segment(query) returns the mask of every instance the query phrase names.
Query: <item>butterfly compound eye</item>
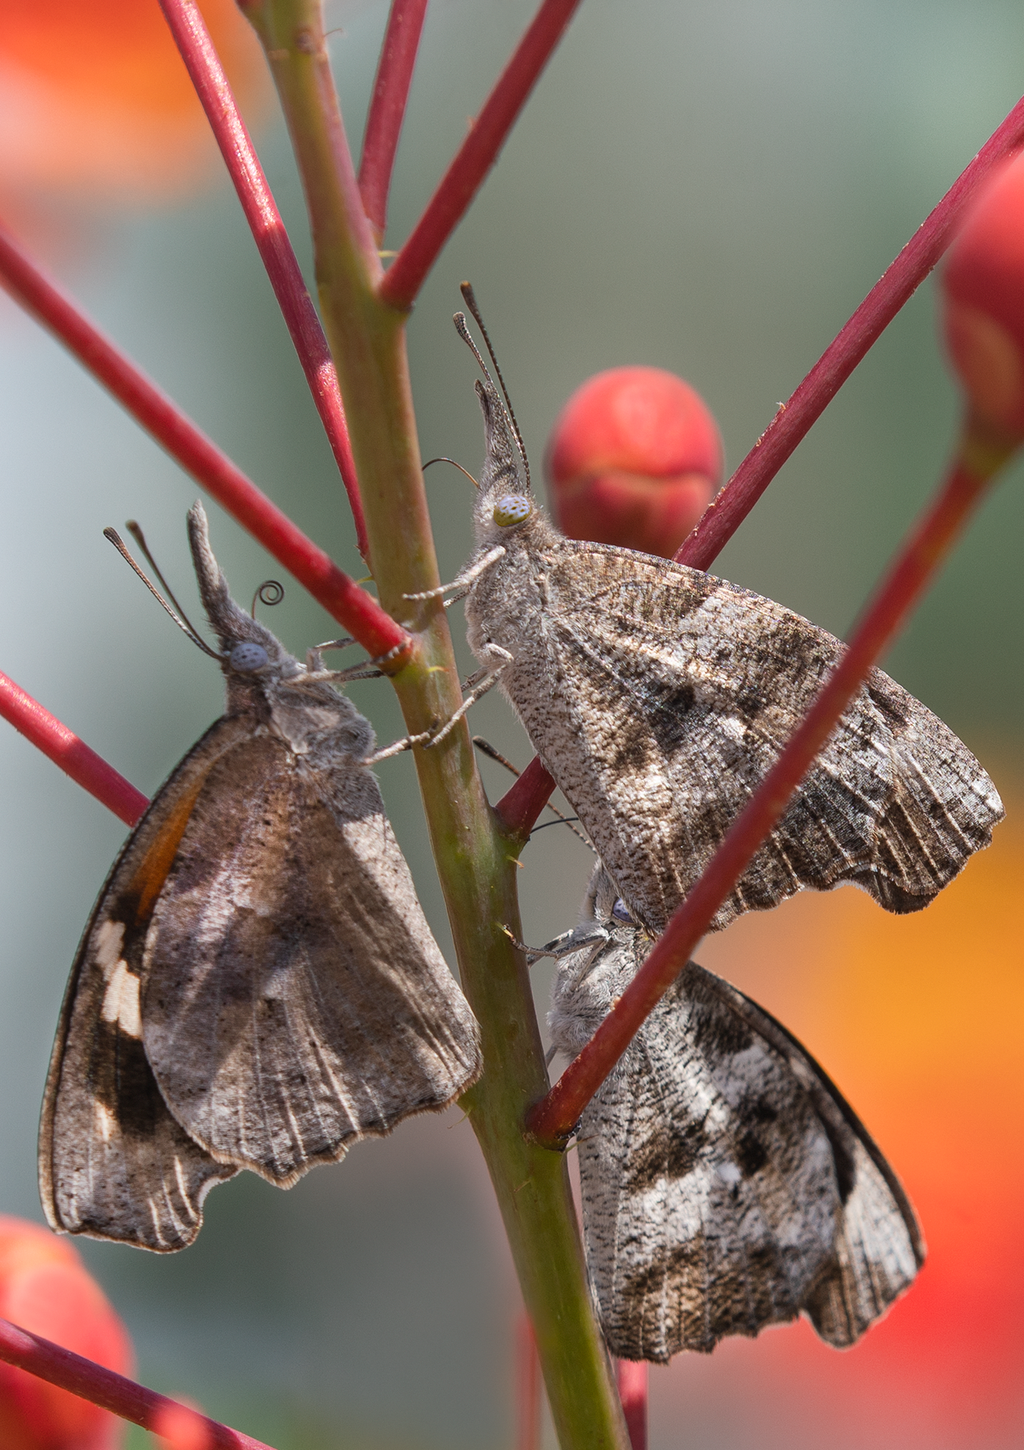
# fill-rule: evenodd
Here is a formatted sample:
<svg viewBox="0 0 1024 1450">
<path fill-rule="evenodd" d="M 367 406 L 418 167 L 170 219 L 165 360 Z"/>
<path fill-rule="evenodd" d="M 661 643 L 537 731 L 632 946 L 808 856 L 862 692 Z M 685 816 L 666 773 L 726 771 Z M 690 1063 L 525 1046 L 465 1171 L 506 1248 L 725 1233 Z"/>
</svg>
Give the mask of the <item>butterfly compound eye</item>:
<svg viewBox="0 0 1024 1450">
<path fill-rule="evenodd" d="M 493 519 L 496 524 L 503 527 L 513 526 L 523 522 L 533 513 L 533 502 L 524 495 L 508 495 L 501 498 L 495 503 L 493 511 Z"/>
<path fill-rule="evenodd" d="M 228 657 L 228 661 L 231 668 L 240 672 L 254 672 L 269 663 L 269 657 L 267 651 L 263 646 L 253 642 L 240 642 L 232 648 Z"/>
<path fill-rule="evenodd" d="M 618 921 L 627 924 L 632 924 L 633 920 L 629 911 L 624 902 L 621 898 L 617 898 L 614 903 L 612 910 L 612 917 Z"/>
</svg>

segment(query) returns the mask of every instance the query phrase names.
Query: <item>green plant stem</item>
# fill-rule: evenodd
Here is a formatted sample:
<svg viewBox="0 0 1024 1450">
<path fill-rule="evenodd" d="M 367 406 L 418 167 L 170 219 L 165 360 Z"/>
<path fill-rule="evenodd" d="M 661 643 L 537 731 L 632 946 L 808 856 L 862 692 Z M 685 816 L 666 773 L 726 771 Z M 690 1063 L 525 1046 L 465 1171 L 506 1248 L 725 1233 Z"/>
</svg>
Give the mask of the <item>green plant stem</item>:
<svg viewBox="0 0 1024 1450">
<path fill-rule="evenodd" d="M 522 1131 L 525 1110 L 546 1091 L 547 1080 L 526 965 L 503 928 L 521 936 L 515 880 L 523 838 L 502 833 L 483 792 L 465 720 L 438 747 L 414 751 L 434 854 L 450 917 L 464 989 L 481 1027 L 485 1066 L 481 1079 L 461 1100 L 487 1161 L 537 1342 L 551 1409 L 563 1450 L 626 1450 L 628 1439 L 603 1339 L 594 1320 L 564 1157 L 527 1141 Z M 302 173 L 313 232 L 316 275 L 326 331 L 340 379 L 364 502 L 370 550 L 381 603 L 416 632 L 417 648 L 409 664 L 392 678 L 411 733 L 450 717 L 461 701 L 454 655 L 441 602 L 412 605 L 403 596 L 433 588 L 439 583 L 418 451 L 405 344 L 404 315 L 379 300 L 380 265 L 359 196 L 333 89 L 317 0 L 242 0 L 267 50 Z"/>
</svg>

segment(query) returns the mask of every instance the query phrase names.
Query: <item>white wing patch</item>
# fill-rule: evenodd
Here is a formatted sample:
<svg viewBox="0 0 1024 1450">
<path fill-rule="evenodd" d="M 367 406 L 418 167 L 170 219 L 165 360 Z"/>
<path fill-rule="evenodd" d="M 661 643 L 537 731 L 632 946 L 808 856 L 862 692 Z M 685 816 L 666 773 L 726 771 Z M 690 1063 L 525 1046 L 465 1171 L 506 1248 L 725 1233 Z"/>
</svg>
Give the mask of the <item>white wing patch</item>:
<svg viewBox="0 0 1024 1450">
<path fill-rule="evenodd" d="M 139 978 L 130 971 L 126 962 L 119 959 L 108 979 L 101 1008 L 101 1019 L 111 1024 L 116 1024 L 119 1030 L 127 1036 L 139 1040 L 142 1036 L 139 989 Z"/>
</svg>

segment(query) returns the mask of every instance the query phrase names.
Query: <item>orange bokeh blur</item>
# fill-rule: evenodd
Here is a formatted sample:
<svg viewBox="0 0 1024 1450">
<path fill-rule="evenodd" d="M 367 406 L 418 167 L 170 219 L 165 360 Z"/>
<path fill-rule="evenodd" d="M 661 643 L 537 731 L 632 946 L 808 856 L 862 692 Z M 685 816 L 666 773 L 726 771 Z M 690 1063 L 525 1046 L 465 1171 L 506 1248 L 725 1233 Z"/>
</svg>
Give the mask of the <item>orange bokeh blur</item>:
<svg viewBox="0 0 1024 1450">
<path fill-rule="evenodd" d="M 924 912 L 892 918 L 854 888 L 823 895 L 806 892 L 764 917 L 753 913 L 702 946 L 697 959 L 733 980 L 792 1029 L 836 1081 L 892 1163 L 915 1204 L 929 1249 L 926 1264 L 911 1291 L 851 1350 L 838 1353 L 820 1342 L 806 1323 L 768 1331 L 756 1343 L 730 1341 L 708 1361 L 682 1355 L 670 1370 L 681 1407 L 702 1396 L 756 1396 L 760 1415 L 775 1416 L 794 1450 L 819 1442 L 829 1426 L 832 1446 L 999 1446 L 1018 1443 L 1024 1394 L 1024 1236 L 1021 1231 L 1024 1196 L 1024 908 L 1024 779 L 987 759 L 1008 811 L 990 847 Z"/>
<path fill-rule="evenodd" d="M 0 199 L 7 207 L 35 193 L 58 193 L 105 202 L 112 200 L 151 201 L 173 197 L 212 167 L 217 152 L 182 61 L 155 0 L 0 0 Z M 240 101 L 251 106 L 266 92 L 265 68 L 255 36 L 231 0 L 202 0 L 201 9 Z"/>
</svg>

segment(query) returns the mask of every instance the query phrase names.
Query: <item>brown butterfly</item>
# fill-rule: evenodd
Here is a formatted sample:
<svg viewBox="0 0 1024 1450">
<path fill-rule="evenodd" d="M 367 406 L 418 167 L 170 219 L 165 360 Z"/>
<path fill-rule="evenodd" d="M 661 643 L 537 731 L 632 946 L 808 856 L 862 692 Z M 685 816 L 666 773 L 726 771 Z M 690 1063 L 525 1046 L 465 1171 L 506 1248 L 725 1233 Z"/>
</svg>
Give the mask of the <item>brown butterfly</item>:
<svg viewBox="0 0 1024 1450">
<path fill-rule="evenodd" d="M 923 1241 L 910 1203 L 889 1164 L 853 1111 L 817 1063 L 780 1023 L 726 981 L 690 962 L 653 1011 L 581 1116 L 578 1141 L 584 1241 L 599 1316 L 611 1351 L 625 1359 L 663 1362 L 682 1350 L 710 1351 L 723 1335 L 756 1335 L 763 1327 L 807 1314 L 821 1338 L 836 1347 L 849 1346 L 909 1286 L 924 1258 Z M 571 1058 L 576 1055 L 632 979 L 653 942 L 632 920 L 603 867 L 596 868 L 578 927 L 544 949 L 559 960 L 550 1023 L 554 1045 Z"/>
<path fill-rule="evenodd" d="M 201 597 L 218 642 L 228 708 L 173 771 L 132 833 L 112 869 L 83 937 L 68 985 L 48 1076 L 40 1135 L 39 1169 L 43 1205 L 52 1227 L 168 1252 L 193 1241 L 208 1188 L 245 1167 L 286 1188 L 315 1164 L 339 1159 L 359 1137 L 385 1134 L 410 1113 L 442 1109 L 475 1080 L 481 1069 L 478 1027 L 429 930 L 367 759 L 373 748 L 373 729 L 321 671 L 306 671 L 263 626 L 235 604 L 210 548 L 204 511 L 197 503 L 187 521 Z"/>
<path fill-rule="evenodd" d="M 467 638 L 483 669 L 461 711 L 496 681 L 511 701 L 545 767 L 571 803 L 636 921 L 660 932 L 700 876 L 726 832 L 776 760 L 842 653 L 842 642 L 775 602 L 689 567 L 619 547 L 565 538 L 551 525 L 532 499 L 505 410 L 489 377 L 476 385 L 485 420 L 486 455 L 475 506 L 476 552 L 452 588 L 466 593 Z M 952 730 L 884 673 L 873 668 L 778 823 L 712 921 L 716 930 L 747 910 L 769 908 L 802 888 L 828 889 L 853 882 L 894 913 L 921 909 L 959 872 L 973 852 L 987 845 L 1004 811 L 992 781 Z"/>
</svg>

